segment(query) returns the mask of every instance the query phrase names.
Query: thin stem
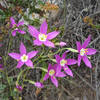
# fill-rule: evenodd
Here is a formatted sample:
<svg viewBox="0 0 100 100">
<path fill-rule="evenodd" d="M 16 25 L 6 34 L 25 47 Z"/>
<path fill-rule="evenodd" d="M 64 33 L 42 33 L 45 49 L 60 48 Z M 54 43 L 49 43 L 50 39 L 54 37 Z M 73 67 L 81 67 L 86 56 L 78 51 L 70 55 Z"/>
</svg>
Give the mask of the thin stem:
<svg viewBox="0 0 100 100">
<path fill-rule="evenodd" d="M 32 68 L 29 67 L 25 69 L 20 72 L 18 76 L 16 84 L 17 82 L 17 85 L 19 81 L 22 74 L 27 70 L 32 69 Z M 40 69 L 45 72 L 48 72 L 47 69 L 39 67 L 34 67 L 33 69 Z"/>
<path fill-rule="evenodd" d="M 8 50 L 7 55 L 3 57 L 4 61 L 4 66 L 8 66 L 6 64 L 8 57 L 8 53 L 9 53 L 12 40 L 11 37 L 11 33 L 9 37 L 10 37 L 10 38 L 8 46 Z M 10 92 L 12 96 L 11 86 L 9 80 L 7 69 L 5 69 L 5 74 L 8 84 L 10 88 Z"/>
<path fill-rule="evenodd" d="M 64 50 L 68 50 L 73 52 L 77 52 L 77 50 L 70 48 L 64 48 L 60 49 L 60 47 L 55 53 L 49 54 L 49 56 L 51 56 L 56 54 Z M 48 57 L 48 54 L 47 56 L 42 56 L 42 58 L 44 58 Z"/>
</svg>

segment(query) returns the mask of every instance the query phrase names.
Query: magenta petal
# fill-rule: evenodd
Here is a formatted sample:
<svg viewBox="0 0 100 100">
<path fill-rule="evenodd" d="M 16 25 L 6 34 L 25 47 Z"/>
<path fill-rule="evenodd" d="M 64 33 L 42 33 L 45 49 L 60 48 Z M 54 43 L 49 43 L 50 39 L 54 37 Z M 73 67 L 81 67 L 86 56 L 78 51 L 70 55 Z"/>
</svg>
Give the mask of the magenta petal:
<svg viewBox="0 0 100 100">
<path fill-rule="evenodd" d="M 62 72 L 58 72 L 60 73 L 56 74 L 57 77 L 65 77 L 66 75 Z"/>
<path fill-rule="evenodd" d="M 49 70 L 54 68 L 50 63 L 48 66 L 48 72 Z"/>
<path fill-rule="evenodd" d="M 20 61 L 19 61 L 16 67 L 17 68 L 21 68 L 23 66 L 24 62 Z"/>
<path fill-rule="evenodd" d="M 66 53 L 68 52 L 65 52 L 62 54 L 62 58 L 65 59 L 66 57 Z"/>
<path fill-rule="evenodd" d="M 60 57 L 59 55 L 55 55 L 56 60 L 59 64 L 61 58 Z"/>
<path fill-rule="evenodd" d="M 73 65 L 77 63 L 77 60 L 73 59 L 67 59 L 67 65 Z"/>
<path fill-rule="evenodd" d="M 53 67 L 56 72 L 56 76 L 57 75 L 61 72 L 62 67 L 58 64 L 55 64 Z"/>
<path fill-rule="evenodd" d="M 69 66 L 65 66 L 64 69 L 65 72 L 69 75 L 73 77 L 73 73 L 72 72 L 68 67 Z"/>
<path fill-rule="evenodd" d="M 51 80 L 53 84 L 57 87 L 58 87 L 58 82 L 56 78 L 55 77 L 51 77 Z"/>
<path fill-rule="evenodd" d="M 83 56 L 83 59 L 84 63 L 88 66 L 86 67 L 92 68 L 91 62 L 88 60 L 87 56 Z"/>
<path fill-rule="evenodd" d="M 39 34 L 38 30 L 34 27 L 30 25 L 28 26 L 28 30 L 30 34 L 30 35 L 36 38 L 38 38 L 38 34 Z"/>
<path fill-rule="evenodd" d="M 16 23 L 13 17 L 10 17 L 10 20 L 12 25 L 16 24 Z"/>
<path fill-rule="evenodd" d="M 26 49 L 23 43 L 21 41 L 20 48 L 20 53 L 22 54 L 26 54 Z"/>
<path fill-rule="evenodd" d="M 3 70 L 4 69 L 2 64 L 0 64 L 0 70 Z"/>
<path fill-rule="evenodd" d="M 24 63 L 29 67 L 33 68 L 33 62 L 30 60 L 29 60 L 26 62 Z"/>
<path fill-rule="evenodd" d="M 84 42 L 82 46 L 82 48 L 86 48 L 90 41 L 91 37 L 91 35 L 88 36 L 88 37 Z"/>
<path fill-rule="evenodd" d="M 9 53 L 8 55 L 17 60 L 21 59 L 20 58 L 20 54 L 16 53 Z"/>
<path fill-rule="evenodd" d="M 80 50 L 82 47 L 80 43 L 80 42 L 77 41 L 76 43 L 78 52 L 80 52 Z"/>
<path fill-rule="evenodd" d="M 45 86 L 40 82 L 36 82 L 34 85 L 39 88 L 43 88 Z"/>
<path fill-rule="evenodd" d="M 27 54 L 28 55 L 28 59 L 29 57 L 30 59 L 34 57 L 34 55 L 35 57 L 38 52 L 39 51 L 37 51 L 32 51 Z"/>
<path fill-rule="evenodd" d="M 81 60 L 82 59 L 79 53 L 78 58 L 78 66 L 80 66 Z"/>
<path fill-rule="evenodd" d="M 59 44 L 62 48 L 63 46 L 68 45 L 66 43 L 61 41 Z"/>
<path fill-rule="evenodd" d="M 16 31 L 18 30 L 13 30 L 12 33 L 13 38 L 15 35 L 16 37 Z"/>
<path fill-rule="evenodd" d="M 44 76 L 43 80 L 47 80 L 49 78 L 49 74 L 48 73 L 44 75 L 46 76 Z"/>
<path fill-rule="evenodd" d="M 55 46 L 53 45 L 55 44 L 50 41 L 45 41 L 44 43 L 46 46 L 54 48 Z"/>
<path fill-rule="evenodd" d="M 56 37 L 59 33 L 60 32 L 54 31 L 49 33 L 48 32 L 47 39 L 50 40 Z"/>
<path fill-rule="evenodd" d="M 48 26 L 45 20 L 41 25 L 40 28 L 40 33 L 45 34 L 47 33 L 47 28 Z"/>
<path fill-rule="evenodd" d="M 24 21 L 20 21 L 19 23 L 18 21 L 17 27 L 24 25 Z"/>
<path fill-rule="evenodd" d="M 96 53 L 98 51 L 95 49 L 91 48 L 87 48 L 87 51 L 89 51 L 85 54 L 90 55 L 92 55 Z"/>
<path fill-rule="evenodd" d="M 17 31 L 22 34 L 25 34 L 26 32 L 20 29 Z"/>
<path fill-rule="evenodd" d="M 42 42 L 36 39 L 36 40 L 33 41 L 33 44 L 39 46 L 43 44 Z"/>
<path fill-rule="evenodd" d="M 24 90 L 23 89 L 22 86 L 18 85 L 16 85 L 16 88 L 20 91 Z"/>
<path fill-rule="evenodd" d="M 0 44 L 0 47 L 2 47 L 2 44 Z"/>
</svg>

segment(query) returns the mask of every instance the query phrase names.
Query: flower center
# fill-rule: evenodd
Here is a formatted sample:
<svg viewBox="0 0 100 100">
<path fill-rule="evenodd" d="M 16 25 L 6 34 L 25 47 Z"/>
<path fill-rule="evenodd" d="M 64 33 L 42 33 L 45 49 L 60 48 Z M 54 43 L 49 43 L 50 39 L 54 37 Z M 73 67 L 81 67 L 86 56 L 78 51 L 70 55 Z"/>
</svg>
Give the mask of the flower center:
<svg viewBox="0 0 100 100">
<path fill-rule="evenodd" d="M 67 64 L 67 60 L 62 59 L 60 62 L 61 67 L 62 66 L 66 66 L 64 65 Z"/>
<path fill-rule="evenodd" d="M 80 51 L 80 55 L 83 56 L 88 52 L 87 49 L 82 48 Z"/>
<path fill-rule="evenodd" d="M 49 72 L 49 75 L 52 76 L 55 74 L 55 70 L 53 69 L 52 68 Z"/>
<path fill-rule="evenodd" d="M 40 33 L 39 36 L 39 40 L 42 41 L 46 41 L 47 37 L 45 34 Z"/>
<path fill-rule="evenodd" d="M 26 62 L 28 60 L 28 56 L 24 54 L 21 56 L 21 61 L 24 62 Z"/>
</svg>

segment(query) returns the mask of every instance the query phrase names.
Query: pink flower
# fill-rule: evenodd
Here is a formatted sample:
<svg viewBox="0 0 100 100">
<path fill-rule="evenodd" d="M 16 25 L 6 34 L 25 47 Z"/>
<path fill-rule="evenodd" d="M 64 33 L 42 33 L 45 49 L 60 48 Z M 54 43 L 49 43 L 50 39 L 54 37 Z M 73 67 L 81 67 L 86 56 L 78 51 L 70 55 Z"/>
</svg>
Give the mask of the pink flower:
<svg viewBox="0 0 100 100">
<path fill-rule="evenodd" d="M 0 70 L 3 70 L 3 66 L 4 65 L 0 64 Z M 1 60 L 3 58 L 1 57 L 0 57 Z"/>
<path fill-rule="evenodd" d="M 59 45 L 62 47 L 66 45 L 68 45 L 64 42 L 60 42 Z"/>
<path fill-rule="evenodd" d="M 0 47 L 2 47 L 2 44 L 0 44 Z"/>
<path fill-rule="evenodd" d="M 50 77 L 53 84 L 57 87 L 58 87 L 58 82 L 56 78 L 57 77 L 65 77 L 66 76 L 62 71 L 61 73 L 61 68 L 57 66 L 59 65 L 55 64 L 53 67 L 51 64 L 49 64 L 48 69 L 48 71 L 44 77 L 44 80 L 46 80 Z"/>
<path fill-rule="evenodd" d="M 48 28 L 46 21 L 45 21 L 41 24 L 40 28 L 40 32 L 35 28 L 33 26 L 29 25 L 28 28 L 29 31 L 33 38 L 34 37 L 37 39 L 33 41 L 33 44 L 39 46 L 43 44 L 49 47 L 55 47 L 54 43 L 53 43 L 50 41 L 48 41 L 56 37 L 59 33 L 58 31 L 54 31 L 47 34 L 47 26 Z"/>
<path fill-rule="evenodd" d="M 0 64 L 0 70 L 3 70 L 3 66 L 4 65 Z"/>
<path fill-rule="evenodd" d="M 16 89 L 17 87 L 18 91 L 22 91 L 23 90 L 22 86 L 18 85 L 16 85 Z"/>
<path fill-rule="evenodd" d="M 11 28 L 13 28 L 12 35 L 12 36 L 16 36 L 16 32 L 18 32 L 22 34 L 25 34 L 26 32 L 20 29 L 20 26 L 24 25 L 24 21 L 17 22 L 19 23 L 17 25 L 15 21 L 12 16 L 11 18 L 10 18 L 11 24 Z"/>
<path fill-rule="evenodd" d="M 43 88 L 45 86 L 40 82 L 36 82 L 34 85 L 39 88 Z"/>
<path fill-rule="evenodd" d="M 34 55 L 35 57 L 38 52 L 39 51 L 32 51 L 28 53 L 26 53 L 26 49 L 23 43 L 21 43 L 20 46 L 20 54 L 16 53 L 9 53 L 9 57 L 10 56 L 18 61 L 18 63 L 16 67 L 16 68 L 20 68 L 23 67 L 21 66 L 25 64 L 29 67 L 32 67 L 33 69 L 33 64 L 31 60 L 30 59 L 34 57 Z"/>
<path fill-rule="evenodd" d="M 56 61 L 58 65 L 59 66 L 64 69 L 65 72 L 69 75 L 73 77 L 73 73 L 72 72 L 68 66 L 69 65 L 73 65 L 77 63 L 78 62 L 74 59 L 65 59 L 66 57 L 66 53 L 69 52 L 68 50 L 67 52 L 63 53 L 61 58 L 59 55 L 55 55 L 56 59 Z"/>
<path fill-rule="evenodd" d="M 80 66 L 81 60 L 82 58 L 87 67 L 92 68 L 91 62 L 89 61 L 87 55 L 92 55 L 96 53 L 97 52 L 96 49 L 88 48 L 86 48 L 90 41 L 91 37 L 91 35 L 88 36 L 88 37 L 82 45 L 81 46 L 80 42 L 76 42 L 77 46 L 77 49 L 79 53 L 78 56 L 78 66 Z"/>
</svg>

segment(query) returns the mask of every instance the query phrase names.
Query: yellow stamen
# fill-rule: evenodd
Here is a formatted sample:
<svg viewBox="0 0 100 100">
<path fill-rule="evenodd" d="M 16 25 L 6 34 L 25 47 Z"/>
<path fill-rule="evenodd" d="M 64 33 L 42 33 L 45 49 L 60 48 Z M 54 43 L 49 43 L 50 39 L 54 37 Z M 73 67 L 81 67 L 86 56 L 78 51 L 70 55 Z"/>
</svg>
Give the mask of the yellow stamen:
<svg viewBox="0 0 100 100">
<path fill-rule="evenodd" d="M 64 65 L 67 64 L 67 60 L 63 59 L 60 61 L 60 65 L 62 66 L 66 66 Z"/>
<path fill-rule="evenodd" d="M 88 49 L 85 49 L 85 55 L 88 51 Z"/>
<path fill-rule="evenodd" d="M 84 56 L 84 53 L 85 55 L 88 51 L 88 49 L 86 49 L 82 48 L 80 51 L 80 55 L 83 56 Z"/>
<path fill-rule="evenodd" d="M 39 40 L 42 41 L 46 41 L 47 37 L 47 35 L 40 33 L 39 36 Z"/>
<path fill-rule="evenodd" d="M 21 61 L 24 62 L 26 62 L 28 60 L 28 56 L 24 54 L 21 56 Z"/>
<path fill-rule="evenodd" d="M 55 74 L 55 70 L 53 69 L 52 68 L 49 72 L 49 75 L 52 76 Z"/>
</svg>

